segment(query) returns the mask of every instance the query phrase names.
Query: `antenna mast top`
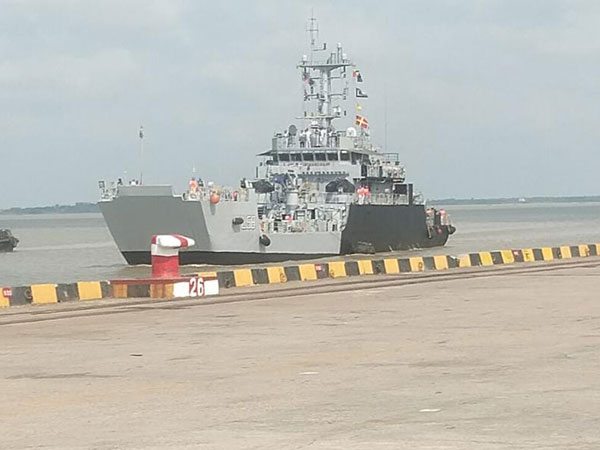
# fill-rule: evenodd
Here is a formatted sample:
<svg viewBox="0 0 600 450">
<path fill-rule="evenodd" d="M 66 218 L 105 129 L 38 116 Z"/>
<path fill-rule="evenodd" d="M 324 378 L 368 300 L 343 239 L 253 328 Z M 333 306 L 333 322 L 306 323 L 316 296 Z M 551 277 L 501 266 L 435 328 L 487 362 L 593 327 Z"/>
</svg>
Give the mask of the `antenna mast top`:
<svg viewBox="0 0 600 450">
<path fill-rule="evenodd" d="M 316 48 L 316 44 L 319 34 L 319 30 L 317 20 L 314 16 L 314 11 L 311 11 L 311 16 L 308 23 L 307 28 L 308 33 L 309 31 L 310 39 L 311 61 L 312 63 L 312 55 Z"/>
</svg>

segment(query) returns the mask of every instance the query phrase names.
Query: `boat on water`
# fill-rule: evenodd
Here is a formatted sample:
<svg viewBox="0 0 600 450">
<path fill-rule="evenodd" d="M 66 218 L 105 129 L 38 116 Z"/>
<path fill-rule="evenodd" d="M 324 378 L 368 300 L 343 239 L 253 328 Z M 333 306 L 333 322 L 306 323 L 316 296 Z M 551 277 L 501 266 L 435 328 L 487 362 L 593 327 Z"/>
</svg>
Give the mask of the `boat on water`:
<svg viewBox="0 0 600 450">
<path fill-rule="evenodd" d="M 19 242 L 17 238 L 13 236 L 10 230 L 6 229 L 0 229 L 0 252 L 12 252 Z"/>
<path fill-rule="evenodd" d="M 239 264 L 308 259 L 344 254 L 386 252 L 405 249 L 443 246 L 455 229 L 445 211 L 426 207 L 422 197 L 406 179 L 406 173 L 398 154 L 376 147 L 371 141 L 368 119 L 363 114 L 363 104 L 368 97 L 362 87 L 363 76 L 339 44 L 331 51 L 324 45 L 317 45 L 315 21 L 311 18 L 311 49 L 298 64 L 303 87 L 304 110 L 294 123 L 274 135 L 269 149 L 260 153 L 254 179 L 242 179 L 238 187 L 224 187 L 191 178 L 187 192 L 175 193 L 172 185 L 148 185 L 135 180 L 132 184 L 100 182 L 101 196 L 99 206 L 118 248 L 129 264 L 150 264 L 150 242 L 153 234 L 179 234 L 193 238 L 197 244 L 179 253 L 182 264 Z M 347 103 L 351 103 L 352 113 L 348 113 Z M 337 129 L 337 122 L 346 124 Z"/>
</svg>

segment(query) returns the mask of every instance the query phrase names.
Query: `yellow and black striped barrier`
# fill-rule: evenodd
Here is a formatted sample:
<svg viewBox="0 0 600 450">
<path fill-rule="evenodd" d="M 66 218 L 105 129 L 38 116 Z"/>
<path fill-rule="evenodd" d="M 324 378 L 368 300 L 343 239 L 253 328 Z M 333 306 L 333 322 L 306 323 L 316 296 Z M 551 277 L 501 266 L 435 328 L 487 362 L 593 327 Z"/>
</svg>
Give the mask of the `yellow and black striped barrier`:
<svg viewBox="0 0 600 450">
<path fill-rule="evenodd" d="M 180 280 L 147 280 L 84 281 L 75 283 L 60 284 L 39 284 L 17 287 L 0 287 L 0 307 L 34 304 L 45 304 L 113 298 L 170 298 L 209 295 L 216 295 L 219 288 L 243 287 L 270 284 L 278 284 L 293 281 L 309 281 L 322 279 L 381 274 L 397 274 L 430 271 L 440 271 L 459 268 L 489 266 L 531 262 L 561 260 L 594 256 L 600 256 L 600 244 L 582 244 L 574 246 L 546 247 L 477 252 L 456 256 L 441 255 L 400 258 L 363 258 L 354 260 L 334 261 L 319 263 L 304 263 L 288 265 L 222 270 L 189 275 Z M 210 280 L 211 286 L 210 291 L 190 295 L 193 289 L 191 280 L 195 279 Z"/>
<path fill-rule="evenodd" d="M 302 281 L 376 274 L 394 274 L 429 271 L 437 271 L 458 268 L 488 266 L 529 262 L 558 260 L 600 255 L 600 244 L 585 244 L 574 246 L 531 248 L 471 253 L 458 256 L 439 255 L 431 256 L 400 258 L 369 258 L 346 261 L 337 261 L 254 268 L 244 268 L 220 271 L 211 273 L 218 278 L 220 287 L 224 288 L 283 283 L 290 281 Z"/>
</svg>

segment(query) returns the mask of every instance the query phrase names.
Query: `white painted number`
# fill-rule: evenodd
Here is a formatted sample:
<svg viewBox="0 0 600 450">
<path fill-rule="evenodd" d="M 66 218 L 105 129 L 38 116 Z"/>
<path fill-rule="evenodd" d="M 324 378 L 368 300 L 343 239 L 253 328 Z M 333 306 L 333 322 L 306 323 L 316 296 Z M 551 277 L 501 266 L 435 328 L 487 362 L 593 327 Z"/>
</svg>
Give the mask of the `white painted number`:
<svg viewBox="0 0 600 450">
<path fill-rule="evenodd" d="M 255 230 L 256 228 L 256 216 L 252 215 L 248 215 L 241 226 L 241 229 L 246 230 Z"/>
<path fill-rule="evenodd" d="M 191 277 L 189 281 L 189 296 L 192 297 L 196 297 L 203 296 L 204 294 L 204 285 L 203 278 L 201 277 Z"/>
</svg>

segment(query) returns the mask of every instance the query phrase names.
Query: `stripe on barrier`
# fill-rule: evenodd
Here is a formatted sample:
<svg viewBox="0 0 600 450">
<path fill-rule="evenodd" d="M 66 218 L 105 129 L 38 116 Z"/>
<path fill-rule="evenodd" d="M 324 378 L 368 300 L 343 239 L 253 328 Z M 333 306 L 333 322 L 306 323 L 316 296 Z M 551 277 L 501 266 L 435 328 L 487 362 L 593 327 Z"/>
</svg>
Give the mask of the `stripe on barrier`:
<svg viewBox="0 0 600 450">
<path fill-rule="evenodd" d="M 598 256 L 596 244 L 588 244 L 589 254 L 589 256 Z"/>
<path fill-rule="evenodd" d="M 535 260 L 534 255 L 532 249 L 528 248 L 521 250 L 523 255 L 523 262 L 534 262 Z"/>
<path fill-rule="evenodd" d="M 6 297 L 5 298 L 3 291 L 4 289 L 1 285 L 0 287 L 0 308 L 5 308 L 10 306 L 10 298 Z"/>
<path fill-rule="evenodd" d="M 402 259 L 398 259 L 399 266 L 400 270 L 400 272 L 411 272 L 411 268 L 409 259 L 405 258 L 400 258 Z"/>
<path fill-rule="evenodd" d="M 286 275 L 286 279 L 289 281 L 300 281 L 300 272 L 298 266 L 285 266 L 284 269 Z"/>
<path fill-rule="evenodd" d="M 553 252 L 551 247 L 543 247 L 541 248 L 542 256 L 544 261 L 550 261 L 554 259 Z"/>
<path fill-rule="evenodd" d="M 235 279 L 233 271 L 221 271 L 223 272 L 218 272 L 217 277 L 219 281 L 219 287 L 222 288 L 226 288 L 235 287 Z"/>
<path fill-rule="evenodd" d="M 252 273 L 250 269 L 236 269 L 232 272 L 234 272 L 235 285 L 236 287 L 253 286 Z"/>
<path fill-rule="evenodd" d="M 412 272 L 419 272 L 424 270 L 424 262 L 422 257 L 411 257 L 409 258 L 410 270 Z"/>
<path fill-rule="evenodd" d="M 570 249 L 571 257 L 580 257 L 579 248 L 578 246 L 570 246 L 569 249 Z"/>
<path fill-rule="evenodd" d="M 359 274 L 362 275 L 370 274 L 374 274 L 373 268 L 373 264 L 371 260 L 359 260 L 358 262 L 358 266 Z"/>
<path fill-rule="evenodd" d="M 561 257 L 561 252 L 560 248 L 556 247 L 553 247 L 552 250 L 553 255 L 553 259 L 560 259 Z"/>
<path fill-rule="evenodd" d="M 571 250 L 569 246 L 561 246 L 560 249 L 561 259 L 570 259 L 571 257 Z"/>
<path fill-rule="evenodd" d="M 494 251 L 490 252 L 492 259 L 494 265 L 503 264 L 503 260 L 502 253 L 501 251 Z"/>
<path fill-rule="evenodd" d="M 275 266 L 273 267 L 267 267 L 267 273 L 269 284 L 284 283 L 288 280 L 285 274 L 284 268 L 280 266 Z"/>
<path fill-rule="evenodd" d="M 385 266 L 382 258 L 377 260 L 371 260 L 373 272 L 375 274 L 385 274 Z"/>
<path fill-rule="evenodd" d="M 56 284 L 36 284 L 31 286 L 32 303 L 37 304 L 42 304 L 57 303 L 58 299 L 56 291 Z"/>
<path fill-rule="evenodd" d="M 480 261 L 482 266 L 488 266 L 493 265 L 493 260 L 490 252 L 484 252 L 486 251 L 482 252 L 479 252 Z"/>
<path fill-rule="evenodd" d="M 600 257 L 600 245 L 598 242 L 596 245 L 595 243 L 596 251 L 596 255 L 599 255 Z"/>
<path fill-rule="evenodd" d="M 150 284 L 142 284 L 138 285 L 130 285 L 126 286 L 127 294 L 127 298 L 146 298 L 150 297 Z"/>
<path fill-rule="evenodd" d="M 344 277 L 346 276 L 345 267 L 345 263 L 342 261 L 334 261 L 336 262 L 332 262 L 328 263 L 329 275 L 331 278 Z"/>
<path fill-rule="evenodd" d="M 423 257 L 423 262 L 424 270 L 436 270 L 434 260 L 435 259 L 431 256 L 427 256 Z"/>
<path fill-rule="evenodd" d="M 458 258 L 450 256 L 447 256 L 448 267 L 452 269 L 453 268 L 458 268 L 459 266 L 459 262 Z"/>
<path fill-rule="evenodd" d="M 355 276 L 360 275 L 358 263 L 355 261 L 345 261 L 344 264 L 345 271 L 347 276 Z"/>
<path fill-rule="evenodd" d="M 218 276 L 216 271 L 206 271 L 204 272 L 199 272 L 198 271 L 197 276 L 204 278 L 217 278 L 217 276 Z"/>
<path fill-rule="evenodd" d="M 524 262 L 524 258 L 523 253 L 521 249 L 513 249 L 512 252 L 514 260 L 514 262 L 519 263 Z"/>
<path fill-rule="evenodd" d="M 252 268 L 251 271 L 253 284 L 257 285 L 262 284 L 268 284 L 269 282 L 267 272 L 265 268 Z"/>
<path fill-rule="evenodd" d="M 68 284 L 58 284 L 56 287 L 56 291 L 59 303 L 60 302 L 76 301 L 79 300 L 77 285 L 76 283 L 70 283 Z"/>
<path fill-rule="evenodd" d="M 317 273 L 314 264 L 301 264 L 297 267 L 299 267 L 300 276 L 301 280 L 305 281 L 306 280 L 317 280 Z"/>
<path fill-rule="evenodd" d="M 449 268 L 447 256 L 441 255 L 436 255 L 433 257 L 434 261 L 434 268 L 437 270 L 445 270 Z"/>
<path fill-rule="evenodd" d="M 26 305 L 32 303 L 32 294 L 30 286 L 22 286 L 18 287 L 13 287 L 13 296 L 11 300 L 11 306 Z"/>
<path fill-rule="evenodd" d="M 149 294 L 151 298 L 174 298 L 174 283 L 157 283 L 155 284 L 150 284 L 150 290 Z M 189 290 L 188 293 L 189 295 Z"/>
<path fill-rule="evenodd" d="M 127 285 L 123 284 L 113 284 L 113 294 L 115 298 L 127 298 Z"/>
<path fill-rule="evenodd" d="M 532 249 L 535 262 L 536 261 L 544 261 L 542 251 L 540 248 L 535 248 L 533 249 Z"/>
<path fill-rule="evenodd" d="M 471 253 L 469 254 L 470 264 L 472 266 L 479 266 L 481 265 L 481 261 L 479 253 Z"/>
<path fill-rule="evenodd" d="M 579 249 L 579 253 L 580 257 L 586 257 L 590 256 L 590 251 L 588 245 L 584 244 L 580 244 L 578 247 Z"/>
<path fill-rule="evenodd" d="M 394 258 L 384 259 L 385 273 L 388 274 L 396 274 L 400 273 L 400 268 L 398 262 L 398 260 Z"/>
<path fill-rule="evenodd" d="M 461 254 L 458 258 L 458 267 L 462 268 L 465 267 L 471 267 L 471 262 L 470 255 L 466 254 L 462 255 Z"/>
<path fill-rule="evenodd" d="M 502 250 L 500 251 L 502 258 L 503 264 L 513 264 L 515 261 L 514 255 L 512 251 L 513 250 Z"/>
<path fill-rule="evenodd" d="M 89 300 L 100 299 L 103 297 L 102 290 L 100 282 L 88 281 L 82 281 L 77 283 L 77 288 L 80 301 L 81 300 Z"/>
<path fill-rule="evenodd" d="M 319 279 L 324 279 L 329 278 L 329 268 L 327 264 L 315 264 L 315 268 L 318 280 Z"/>
</svg>

